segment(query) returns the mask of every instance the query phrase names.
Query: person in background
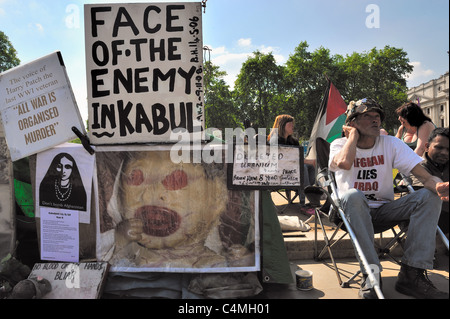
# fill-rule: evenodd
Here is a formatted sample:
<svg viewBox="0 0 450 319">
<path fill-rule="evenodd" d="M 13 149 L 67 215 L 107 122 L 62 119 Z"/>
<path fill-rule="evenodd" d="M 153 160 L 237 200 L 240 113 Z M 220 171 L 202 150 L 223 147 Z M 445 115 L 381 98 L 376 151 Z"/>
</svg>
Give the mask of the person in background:
<svg viewBox="0 0 450 319">
<path fill-rule="evenodd" d="M 420 106 L 412 102 L 409 102 L 397 108 L 396 113 L 401 124 L 396 135 L 396 137 L 400 139 L 413 149 L 416 154 L 422 156 L 425 150 L 425 146 L 431 133 L 435 127 L 430 118 L 426 116 Z"/>
<path fill-rule="evenodd" d="M 299 146 L 299 142 L 293 136 L 295 124 L 295 120 L 292 116 L 284 114 L 285 115 L 280 115 L 275 118 L 274 124 L 270 133 L 267 139 L 269 143 L 271 139 L 277 137 L 279 145 L 292 145 Z"/>
<path fill-rule="evenodd" d="M 267 139 L 267 143 L 273 138 L 278 138 L 278 145 L 287 145 L 300 146 L 299 141 L 293 137 L 295 122 L 294 117 L 284 114 L 276 117 L 274 124 L 270 133 Z M 304 159 L 304 187 L 315 184 L 315 160 Z M 314 209 L 308 209 L 305 211 L 309 214 L 314 214 Z M 286 193 L 289 200 L 290 200 L 290 194 Z"/>
<path fill-rule="evenodd" d="M 425 152 L 423 156 L 424 160 L 421 164 L 429 173 L 440 178 L 445 182 L 449 182 L 449 128 L 436 128 L 431 134 L 426 144 Z M 444 234 L 448 236 L 449 230 L 449 202 L 444 201 L 442 206 L 440 219 L 438 224 Z"/>
</svg>

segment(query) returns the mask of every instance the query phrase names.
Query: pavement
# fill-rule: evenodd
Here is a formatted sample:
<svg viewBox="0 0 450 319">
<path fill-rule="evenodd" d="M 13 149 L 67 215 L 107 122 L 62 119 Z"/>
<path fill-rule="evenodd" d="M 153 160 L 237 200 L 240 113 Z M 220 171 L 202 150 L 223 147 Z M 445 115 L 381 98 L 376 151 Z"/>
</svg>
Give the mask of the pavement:
<svg viewBox="0 0 450 319">
<path fill-rule="evenodd" d="M 329 263 L 330 259 L 326 257 L 325 261 L 314 261 L 314 221 L 311 216 L 302 211 L 302 206 L 297 199 L 292 205 L 287 205 L 287 201 L 277 193 L 273 191 L 272 198 L 279 211 L 279 216 L 296 216 L 305 223 L 309 220 L 310 230 L 306 232 L 284 232 L 284 238 L 294 283 L 289 285 L 268 283 L 263 283 L 264 291 L 254 299 L 282 300 L 310 299 L 358 299 L 359 283 L 361 276 L 356 277 L 350 284 L 348 288 L 343 288 L 339 285 L 335 271 Z M 359 265 L 356 261 L 352 245 L 348 238 L 344 238 L 334 251 L 337 264 L 341 271 L 341 277 L 344 282 L 351 278 L 359 269 Z M 449 289 L 449 258 L 445 253 L 446 249 L 438 239 L 437 245 L 436 268 L 428 272 L 428 276 L 437 288 L 448 293 Z M 395 291 L 394 287 L 400 267 L 398 264 L 389 259 L 381 260 L 383 268 L 382 276 L 383 284 L 383 294 L 386 299 L 413 299 Z M 295 272 L 300 269 L 307 270 L 313 272 L 313 289 L 306 291 L 298 290 L 295 283 Z M 30 254 L 38 252 L 34 240 L 28 248 L 24 250 L 22 257 L 28 257 L 33 260 Z M 334 229 L 334 225 L 325 220 L 324 228 L 329 236 Z M 322 229 L 318 228 L 318 240 L 319 248 L 323 243 Z M 381 239 L 379 235 L 377 240 L 389 239 L 392 235 L 386 232 Z M 341 230 L 337 236 L 345 234 Z M 401 248 L 397 254 L 401 257 Z M 281 303 L 281 307 L 287 306 L 285 303 Z M 297 309 L 303 313 L 305 309 Z"/>
<path fill-rule="evenodd" d="M 297 216 L 304 222 L 309 222 L 311 230 L 304 232 L 284 232 L 284 237 L 294 283 L 289 285 L 267 283 L 263 284 L 264 292 L 258 297 L 270 299 L 358 299 L 360 275 L 350 282 L 348 288 L 343 288 L 339 285 L 337 277 L 329 258 L 325 258 L 326 262 L 314 260 L 314 219 L 302 210 L 302 206 L 297 199 L 293 204 L 287 205 L 287 201 L 278 193 L 272 192 L 272 198 L 279 211 L 279 216 Z M 428 277 L 438 289 L 449 293 L 449 262 L 448 251 L 438 238 L 435 260 L 435 269 L 428 271 Z M 350 279 L 359 269 L 359 264 L 356 260 L 350 239 L 342 239 L 340 245 L 336 247 L 335 254 L 336 262 L 341 271 L 341 277 L 344 282 Z M 382 275 L 383 287 L 383 294 L 386 299 L 413 299 L 413 298 L 399 293 L 394 289 L 400 267 L 397 263 L 389 259 L 385 259 L 381 261 L 383 269 Z M 308 291 L 300 291 L 295 284 L 295 272 L 300 269 L 307 270 L 313 272 L 313 289 Z M 328 235 L 334 230 L 333 224 L 328 223 L 324 226 Z M 383 233 L 382 236 L 378 236 L 378 240 L 387 240 L 393 236 L 389 233 Z M 323 236 L 320 236 L 322 231 L 318 229 L 319 247 L 323 242 Z M 401 249 L 398 247 L 396 255 L 401 258 Z"/>
</svg>

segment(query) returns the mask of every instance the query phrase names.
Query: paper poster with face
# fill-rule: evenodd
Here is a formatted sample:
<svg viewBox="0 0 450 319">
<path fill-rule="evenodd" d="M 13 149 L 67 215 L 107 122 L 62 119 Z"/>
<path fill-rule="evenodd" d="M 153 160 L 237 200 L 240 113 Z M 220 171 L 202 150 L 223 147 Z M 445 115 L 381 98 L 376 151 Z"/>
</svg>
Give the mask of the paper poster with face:
<svg viewBox="0 0 450 319">
<path fill-rule="evenodd" d="M 49 150 L 39 153 L 36 160 L 36 216 L 40 218 L 40 207 L 50 207 L 56 209 L 79 211 L 79 222 L 84 223 L 90 223 L 90 208 L 94 167 L 94 156 L 90 155 L 80 144 L 66 143 Z"/>
<path fill-rule="evenodd" d="M 207 164 L 202 161 L 198 163 L 173 161 L 169 146 L 125 146 L 121 147 L 96 147 L 96 161 L 98 196 L 98 218 L 97 259 L 103 261 L 108 261 L 114 271 L 213 272 L 226 272 L 255 271 L 259 270 L 259 239 L 256 192 L 247 191 L 228 191 L 226 179 L 226 164 L 214 162 Z"/>
</svg>

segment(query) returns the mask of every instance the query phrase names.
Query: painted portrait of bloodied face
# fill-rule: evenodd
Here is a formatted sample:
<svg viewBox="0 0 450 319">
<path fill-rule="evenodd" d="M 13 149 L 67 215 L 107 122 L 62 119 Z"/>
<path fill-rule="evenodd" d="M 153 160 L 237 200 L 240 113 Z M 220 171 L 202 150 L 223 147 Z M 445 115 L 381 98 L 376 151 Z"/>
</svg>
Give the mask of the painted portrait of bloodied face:
<svg viewBox="0 0 450 319">
<path fill-rule="evenodd" d="M 100 231 L 100 247 L 98 255 L 104 260 L 109 261 L 113 267 L 131 269 L 154 269 L 177 272 L 190 271 L 236 271 L 236 268 L 255 269 L 259 253 L 255 247 L 257 228 L 255 221 L 255 196 L 253 192 L 229 191 L 227 188 L 225 163 L 200 164 L 188 163 L 175 163 L 171 160 L 169 151 L 149 151 L 97 152 L 97 162 L 99 197 Z M 106 180 L 113 178 L 113 187 L 107 187 Z"/>
</svg>

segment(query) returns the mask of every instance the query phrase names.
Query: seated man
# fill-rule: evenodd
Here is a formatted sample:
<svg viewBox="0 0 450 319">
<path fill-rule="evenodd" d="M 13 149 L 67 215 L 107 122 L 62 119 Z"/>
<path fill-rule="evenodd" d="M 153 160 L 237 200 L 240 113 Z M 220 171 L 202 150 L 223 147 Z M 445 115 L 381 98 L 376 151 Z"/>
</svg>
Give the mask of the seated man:
<svg viewBox="0 0 450 319">
<path fill-rule="evenodd" d="M 436 238 L 436 231 L 443 199 L 448 201 L 448 182 L 443 184 L 440 179 L 429 174 L 420 164 L 422 158 L 417 155 L 402 141 L 392 136 L 380 135 L 380 127 L 384 117 L 383 109 L 375 100 L 364 99 L 357 102 L 351 102 L 348 107 L 346 125 L 342 126 L 345 137 L 335 140 L 330 147 L 330 170 L 335 172 L 338 190 L 343 208 L 353 229 L 368 262 L 381 271 L 381 265 L 374 247 L 374 236 L 373 223 L 382 224 L 394 221 L 409 221 L 409 227 L 402 264 L 396 285 L 396 291 L 419 298 L 449 298 L 448 294 L 437 290 L 425 275 L 426 269 L 432 269 Z M 424 185 L 422 189 L 394 201 L 394 191 L 392 181 L 392 171 L 393 167 L 405 174 L 413 173 Z M 376 298 L 375 290 L 369 286 L 365 270 L 361 267 L 364 277 L 360 292 L 361 298 Z"/>
<path fill-rule="evenodd" d="M 436 128 L 431 134 L 425 146 L 426 148 L 423 157 L 425 159 L 421 164 L 429 173 L 440 178 L 445 182 L 449 182 L 449 128 Z M 449 231 L 449 202 L 444 200 L 442 207 L 441 214 L 438 225 L 444 233 L 448 235 Z"/>
</svg>

